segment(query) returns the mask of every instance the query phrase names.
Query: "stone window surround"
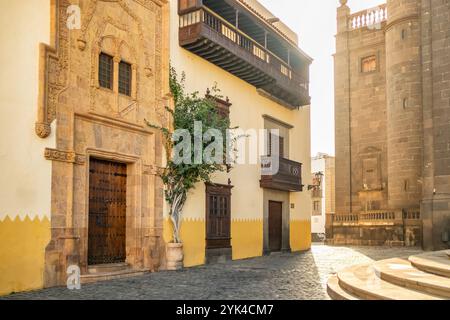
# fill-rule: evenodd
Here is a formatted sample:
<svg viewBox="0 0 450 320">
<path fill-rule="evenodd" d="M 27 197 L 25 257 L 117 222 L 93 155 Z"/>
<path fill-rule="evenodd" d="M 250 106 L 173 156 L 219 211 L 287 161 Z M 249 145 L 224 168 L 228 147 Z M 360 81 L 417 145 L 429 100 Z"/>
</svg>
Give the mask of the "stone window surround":
<svg viewBox="0 0 450 320">
<path fill-rule="evenodd" d="M 138 67 L 136 63 L 123 58 L 117 53 L 113 53 L 107 50 L 99 48 L 96 57 L 95 64 L 92 69 L 97 70 L 95 73 L 95 77 L 94 81 L 96 88 L 100 90 L 104 90 L 108 92 L 112 92 L 116 95 L 125 97 L 137 101 L 137 71 Z M 100 86 L 99 77 L 98 71 L 99 68 L 100 56 L 103 53 L 109 55 L 113 57 L 113 90 Z M 119 93 L 119 65 L 121 62 L 125 62 L 131 65 L 131 96 Z"/>
<path fill-rule="evenodd" d="M 370 53 L 371 52 L 369 52 L 363 55 L 360 55 L 358 58 L 358 66 L 359 74 L 363 76 L 365 75 L 369 75 L 380 72 L 380 52 L 378 51 Z M 364 59 L 370 58 L 371 57 L 375 57 L 376 61 L 376 69 L 373 71 L 364 72 L 362 63 Z"/>
</svg>

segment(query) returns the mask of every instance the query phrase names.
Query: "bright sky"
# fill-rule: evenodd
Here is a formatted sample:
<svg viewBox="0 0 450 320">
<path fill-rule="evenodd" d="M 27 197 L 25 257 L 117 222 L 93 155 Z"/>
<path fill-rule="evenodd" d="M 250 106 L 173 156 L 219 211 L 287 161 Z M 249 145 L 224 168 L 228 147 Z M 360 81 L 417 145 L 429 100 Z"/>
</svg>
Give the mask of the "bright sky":
<svg viewBox="0 0 450 320">
<path fill-rule="evenodd" d="M 336 9 L 340 5 L 338 0 L 258 0 L 266 7 L 299 35 L 300 47 L 314 59 L 311 69 L 311 89 L 312 104 L 311 108 L 312 144 L 312 155 L 322 152 L 335 155 L 334 144 L 334 68 L 332 56 L 335 52 L 336 16 Z M 387 2 L 383 0 L 349 0 L 348 4 L 352 12 L 368 9 Z"/>
</svg>

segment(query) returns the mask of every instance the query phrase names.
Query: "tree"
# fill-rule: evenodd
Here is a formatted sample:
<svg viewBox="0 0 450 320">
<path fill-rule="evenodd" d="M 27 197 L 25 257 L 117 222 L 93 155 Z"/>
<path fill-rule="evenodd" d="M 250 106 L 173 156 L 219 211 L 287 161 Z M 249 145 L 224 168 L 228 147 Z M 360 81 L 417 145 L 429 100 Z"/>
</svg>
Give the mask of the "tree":
<svg viewBox="0 0 450 320">
<path fill-rule="evenodd" d="M 212 88 L 212 93 L 201 98 L 198 92 L 186 93 L 185 88 L 185 73 L 179 80 L 176 70 L 170 67 L 170 88 L 174 101 L 174 109 L 166 108 L 170 115 L 173 123 L 173 130 L 153 125 L 147 121 L 148 126 L 161 130 L 163 136 L 167 161 L 167 165 L 159 174 L 165 186 L 165 198 L 170 207 L 169 213 L 174 229 L 173 235 L 175 243 L 181 243 L 180 232 L 183 210 L 189 192 L 194 189 L 196 184 L 200 182 L 210 182 L 210 178 L 213 174 L 227 169 L 227 146 L 230 140 L 225 138 L 218 142 L 214 136 L 204 140 L 203 136 L 212 130 L 218 133 L 223 137 L 228 137 L 230 122 L 228 118 L 220 115 L 216 106 L 216 100 L 219 96 L 220 91 L 216 85 Z M 222 143 L 222 149 L 220 154 L 214 154 L 214 158 L 222 158 L 221 162 L 193 161 L 198 155 L 199 150 L 195 149 L 195 122 L 203 124 L 201 128 L 202 141 L 201 145 L 203 150 L 211 143 Z M 188 148 L 184 147 L 179 154 L 173 154 L 179 144 L 189 144 Z M 181 131 L 189 134 L 180 140 L 178 134 Z M 179 159 L 191 159 L 192 161 L 180 162 Z"/>
</svg>

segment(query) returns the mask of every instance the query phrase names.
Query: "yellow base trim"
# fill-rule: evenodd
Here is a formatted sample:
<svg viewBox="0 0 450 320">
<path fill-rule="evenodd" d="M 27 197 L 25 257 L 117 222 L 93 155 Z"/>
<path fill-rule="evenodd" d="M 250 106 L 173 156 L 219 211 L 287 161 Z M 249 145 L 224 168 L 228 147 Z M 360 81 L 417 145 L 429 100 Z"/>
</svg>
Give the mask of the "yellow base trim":
<svg viewBox="0 0 450 320">
<path fill-rule="evenodd" d="M 236 260 L 249 258 L 262 256 L 263 250 L 263 220 L 248 221 L 238 220 L 233 220 L 231 228 L 232 245 L 233 253 L 233 260 Z"/>
<path fill-rule="evenodd" d="M 41 221 L 36 217 L 33 221 L 27 216 L 23 221 L 18 218 L 11 220 L 8 216 L 5 220 L 0 222 L 0 295 L 5 295 L 15 292 L 19 292 L 43 288 L 43 278 L 45 258 L 45 249 L 50 240 L 50 221 L 46 218 Z"/>
<path fill-rule="evenodd" d="M 292 252 L 299 251 L 305 251 L 311 249 L 311 221 L 307 220 L 300 220 L 302 221 L 294 220 L 290 221 L 290 243 Z"/>
<path fill-rule="evenodd" d="M 231 231 L 233 253 L 232 260 L 238 260 L 262 256 L 263 252 L 263 220 L 232 220 Z M 205 241 L 206 235 L 206 226 L 204 220 L 197 220 L 187 219 L 182 221 L 181 232 L 181 238 L 183 242 L 184 252 L 184 267 L 191 267 L 205 264 L 205 255 L 206 245 Z M 311 224 L 309 220 L 307 221 L 291 221 L 290 226 L 290 243 L 292 251 L 303 251 L 311 249 Z M 164 219 L 164 229 L 163 233 L 166 243 L 173 241 L 173 229 L 170 219 Z"/>
<path fill-rule="evenodd" d="M 205 264 L 205 253 L 206 245 L 205 241 L 206 237 L 206 225 L 204 220 L 195 220 L 187 219 L 182 221 L 180 236 L 183 243 L 184 257 L 184 267 L 191 267 Z M 164 240 L 168 243 L 173 240 L 173 227 L 171 221 L 165 218 L 164 223 L 164 231 L 163 229 Z"/>
</svg>

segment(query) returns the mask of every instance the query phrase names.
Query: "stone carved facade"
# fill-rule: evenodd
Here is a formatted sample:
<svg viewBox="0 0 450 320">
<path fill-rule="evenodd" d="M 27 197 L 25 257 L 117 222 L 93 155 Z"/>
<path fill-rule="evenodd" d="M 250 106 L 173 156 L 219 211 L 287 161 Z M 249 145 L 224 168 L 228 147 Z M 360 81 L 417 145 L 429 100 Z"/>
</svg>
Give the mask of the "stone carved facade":
<svg viewBox="0 0 450 320">
<path fill-rule="evenodd" d="M 450 13 L 450 3 L 446 1 L 424 0 L 388 0 L 387 5 L 351 14 L 346 0 L 341 0 L 341 6 L 338 10 L 338 33 L 336 38 L 337 50 L 335 57 L 336 155 L 336 212 L 339 217 L 332 217 L 326 222 L 329 229 L 335 220 L 336 227 L 329 237 L 351 243 L 374 244 L 394 242 L 401 244 L 420 244 L 423 238 L 424 249 L 438 249 L 448 247 L 442 240 L 450 230 L 450 130 L 449 119 L 450 67 L 450 48 L 448 32 L 450 24 L 445 18 Z M 389 231 L 395 231 L 393 237 L 389 236 Z"/>
<path fill-rule="evenodd" d="M 52 46 L 40 45 L 40 80 L 38 112 L 36 134 L 43 139 L 49 136 L 54 121 L 56 130 L 56 149 L 45 149 L 45 158 L 52 162 L 52 187 L 51 240 L 46 250 L 44 283 L 46 287 L 65 284 L 67 266 L 79 265 L 83 274 L 87 273 L 89 190 L 89 159 L 93 157 L 127 164 L 126 263 L 134 270 L 154 271 L 162 267 L 164 242 L 162 238 L 163 218 L 163 186 L 156 174 L 158 168 L 163 165 L 163 146 L 159 132 L 146 126 L 145 119 L 163 126 L 169 125 L 165 108 L 170 102 L 168 83 L 168 28 L 169 10 L 167 0 L 84 0 L 80 1 L 52 0 Z M 114 56 L 114 85 L 112 90 L 101 88 L 98 81 L 99 57 L 101 52 Z M 131 64 L 131 96 L 121 95 L 118 89 L 118 66 L 121 59 Z M 81 7 L 82 19 L 81 30 L 69 30 L 67 26 L 67 9 L 72 3 Z"/>
</svg>

